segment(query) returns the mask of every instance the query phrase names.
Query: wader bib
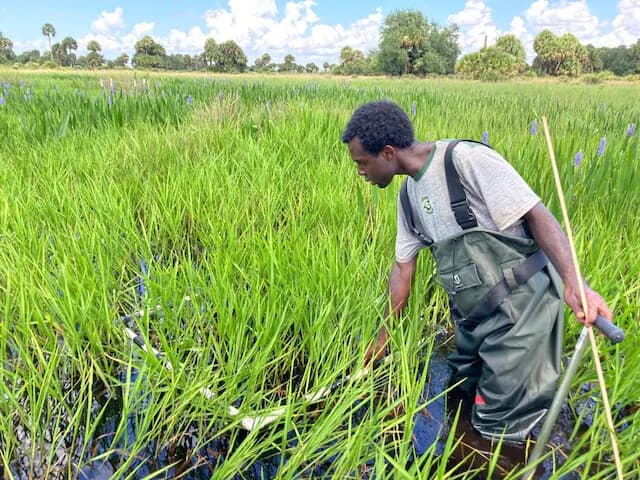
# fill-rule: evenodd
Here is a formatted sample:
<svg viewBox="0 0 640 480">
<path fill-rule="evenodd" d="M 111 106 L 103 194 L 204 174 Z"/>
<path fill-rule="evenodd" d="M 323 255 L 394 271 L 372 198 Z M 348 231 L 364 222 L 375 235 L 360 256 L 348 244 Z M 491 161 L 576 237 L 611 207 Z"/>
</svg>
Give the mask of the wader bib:
<svg viewBox="0 0 640 480">
<path fill-rule="evenodd" d="M 475 396 L 471 422 L 484 437 L 516 442 L 524 441 L 534 426 L 545 414 L 551 402 L 560 373 L 564 308 L 562 283 L 556 271 L 533 239 L 514 236 L 479 228 L 474 215 L 469 207 L 463 187 L 453 164 L 452 153 L 459 140 L 450 142 L 445 153 L 445 169 L 451 205 L 457 222 L 462 229 L 460 233 L 435 243 L 416 228 L 408 198 L 406 180 L 401 189 L 401 203 L 407 223 L 413 234 L 429 247 L 436 262 L 440 284 L 448 293 L 452 319 L 455 324 L 455 351 L 448 360 L 452 371 L 451 385 L 463 381 L 459 388 Z"/>
</svg>

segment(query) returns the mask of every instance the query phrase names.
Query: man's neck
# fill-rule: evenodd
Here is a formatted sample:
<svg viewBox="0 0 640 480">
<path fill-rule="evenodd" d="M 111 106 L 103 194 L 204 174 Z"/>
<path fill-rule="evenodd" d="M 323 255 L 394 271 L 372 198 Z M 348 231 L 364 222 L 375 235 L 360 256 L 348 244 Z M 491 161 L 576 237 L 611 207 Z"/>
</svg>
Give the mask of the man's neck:
<svg viewBox="0 0 640 480">
<path fill-rule="evenodd" d="M 414 177 L 423 168 L 435 146 L 435 142 L 431 142 L 425 143 L 416 141 L 409 147 L 398 152 L 399 154 L 399 160 L 400 170 L 398 173 L 404 174 Z"/>
</svg>

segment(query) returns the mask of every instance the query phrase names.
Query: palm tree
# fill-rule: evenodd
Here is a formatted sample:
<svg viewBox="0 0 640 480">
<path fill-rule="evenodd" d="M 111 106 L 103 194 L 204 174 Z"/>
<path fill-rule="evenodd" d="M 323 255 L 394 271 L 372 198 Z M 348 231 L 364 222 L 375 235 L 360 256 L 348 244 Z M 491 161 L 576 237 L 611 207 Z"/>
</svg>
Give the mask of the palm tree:
<svg viewBox="0 0 640 480">
<path fill-rule="evenodd" d="M 41 31 L 43 35 L 48 37 L 49 43 L 51 60 L 53 61 L 53 55 L 51 45 L 51 37 L 55 37 L 56 33 L 55 27 L 51 24 L 49 23 L 45 23 L 42 27 Z"/>
</svg>

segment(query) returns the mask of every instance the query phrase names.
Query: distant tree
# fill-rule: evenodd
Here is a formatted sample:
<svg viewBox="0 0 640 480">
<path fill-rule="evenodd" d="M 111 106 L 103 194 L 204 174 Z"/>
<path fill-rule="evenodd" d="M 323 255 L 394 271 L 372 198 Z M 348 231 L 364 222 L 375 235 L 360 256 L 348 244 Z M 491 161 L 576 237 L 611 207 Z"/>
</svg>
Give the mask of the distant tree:
<svg viewBox="0 0 640 480">
<path fill-rule="evenodd" d="M 377 61 L 379 67 L 383 72 L 395 75 L 405 74 L 450 73 L 454 71 L 456 59 L 459 53 L 458 41 L 458 30 L 455 25 L 445 28 L 439 28 L 437 24 L 430 22 L 421 12 L 414 10 L 399 10 L 392 13 L 386 17 L 382 28 Z"/>
<path fill-rule="evenodd" d="M 73 37 L 67 36 L 60 42 L 58 50 L 57 57 L 59 63 L 64 66 L 72 66 L 75 64 L 76 56 L 72 51 L 77 50 L 78 46 L 77 41 Z"/>
<path fill-rule="evenodd" d="M 578 76 L 582 74 L 582 68 L 584 64 L 586 64 L 588 57 L 586 48 L 582 45 L 576 36 L 570 33 L 566 33 L 559 38 L 560 52 L 560 62 L 558 70 L 558 75 Z"/>
<path fill-rule="evenodd" d="M 534 60 L 533 67 L 541 73 L 554 74 L 557 70 L 559 62 L 558 51 L 560 50 L 558 37 L 549 30 L 545 29 L 538 34 L 534 39 L 534 50 L 537 55 Z"/>
<path fill-rule="evenodd" d="M 64 57 L 64 52 L 62 47 L 60 43 L 58 42 L 57 42 L 52 45 L 51 49 L 51 53 L 55 62 L 59 65 L 61 65 L 62 57 Z"/>
<path fill-rule="evenodd" d="M 260 72 L 271 71 L 272 69 L 271 57 L 268 53 L 264 53 L 262 56 L 256 58 L 254 62 L 254 70 Z"/>
<path fill-rule="evenodd" d="M 129 61 L 129 57 L 128 54 L 124 53 L 120 55 L 117 58 L 112 61 L 112 66 L 115 67 L 125 67 Z"/>
<path fill-rule="evenodd" d="M 640 47 L 635 44 L 630 48 L 623 45 L 612 48 L 599 48 L 598 51 L 603 63 L 603 70 L 607 70 L 612 72 L 617 75 L 622 76 L 631 74 L 640 71 L 640 63 L 635 57 L 634 53 L 640 53 Z"/>
<path fill-rule="evenodd" d="M 315 63 L 311 62 L 309 63 L 307 63 L 304 68 L 306 73 L 317 73 L 319 70 L 318 66 Z"/>
<path fill-rule="evenodd" d="M 216 41 L 212 38 L 208 38 L 205 42 L 203 56 L 205 63 L 207 68 L 212 69 L 214 68 L 214 62 L 217 55 L 218 47 Z"/>
<path fill-rule="evenodd" d="M 88 41 L 87 48 L 88 53 L 86 56 L 86 64 L 91 68 L 98 68 L 102 66 L 104 62 L 104 58 L 99 52 L 101 51 L 101 47 L 99 43 L 95 40 Z"/>
<path fill-rule="evenodd" d="M 477 52 L 465 55 L 456 63 L 456 73 L 476 79 L 488 81 L 493 81 L 516 76 L 519 72 L 519 64 L 511 54 L 510 54 L 494 46 L 481 49 Z"/>
<path fill-rule="evenodd" d="M 2 32 L 0 32 L 0 63 L 7 63 L 15 61 L 16 57 L 13 51 L 13 43 L 8 37 L 4 36 Z"/>
<path fill-rule="evenodd" d="M 43 35 L 48 37 L 49 47 L 51 60 L 53 61 L 53 52 L 52 48 L 51 39 L 53 37 L 55 37 L 56 33 L 55 27 L 51 24 L 50 23 L 46 23 L 41 27 L 41 31 Z"/>
<path fill-rule="evenodd" d="M 434 23 L 430 23 L 430 30 L 425 42 L 424 50 L 421 57 L 416 60 L 415 67 L 415 73 L 422 74 L 434 73 L 443 75 L 454 73 L 456 60 L 460 52 L 458 41 L 458 26 L 452 25 L 444 28 L 440 28 Z"/>
<path fill-rule="evenodd" d="M 413 73 L 413 67 L 421 52 L 421 48 L 428 31 L 428 24 L 423 14 L 415 10 L 396 10 L 386 17 L 381 33 L 380 52 L 381 50 L 382 64 L 385 72 L 392 74 Z"/>
<path fill-rule="evenodd" d="M 366 58 L 363 52 L 346 45 L 341 51 L 340 56 L 340 63 L 336 68 L 336 73 L 348 75 L 363 75 L 371 72 L 371 64 L 370 59 Z"/>
<path fill-rule="evenodd" d="M 284 72 L 288 72 L 295 71 L 296 69 L 295 57 L 291 54 L 288 54 L 284 56 L 283 62 L 279 67 L 279 71 Z"/>
<path fill-rule="evenodd" d="M 96 53 L 101 52 L 102 49 L 99 43 L 95 40 L 90 40 L 87 44 L 87 51 Z"/>
<path fill-rule="evenodd" d="M 16 57 L 16 61 L 25 64 L 31 62 L 40 63 L 41 57 L 40 51 L 36 49 L 28 51 L 22 53 Z"/>
<path fill-rule="evenodd" d="M 576 76 L 581 74 L 583 66 L 588 63 L 588 51 L 573 34 L 568 33 L 558 37 L 549 30 L 543 30 L 534 38 L 534 49 L 537 55 L 534 61 L 534 68 L 540 72 L 552 75 L 561 75 Z"/>
<path fill-rule="evenodd" d="M 196 69 L 197 62 L 194 62 L 194 58 L 187 54 L 174 54 L 172 55 L 168 55 L 165 59 L 165 67 L 169 70 L 192 71 Z"/>
<path fill-rule="evenodd" d="M 508 34 L 499 37 L 496 41 L 495 48 L 505 53 L 512 55 L 517 66 L 518 73 L 525 71 L 527 67 L 525 50 L 520 40 L 514 34 Z"/>
<path fill-rule="evenodd" d="M 586 55 L 584 64 L 582 69 L 584 73 L 595 73 L 599 72 L 603 70 L 603 63 L 602 56 L 600 50 L 591 44 L 585 45 Z"/>
<path fill-rule="evenodd" d="M 327 72 L 329 71 L 331 66 L 329 62 L 324 62 L 323 64 L 323 68 L 325 72 Z"/>
<path fill-rule="evenodd" d="M 630 59 L 634 66 L 634 73 L 640 73 L 640 39 L 638 39 L 635 44 L 632 45 L 629 50 Z"/>
<path fill-rule="evenodd" d="M 464 55 L 457 63 L 455 69 L 456 73 L 472 78 L 482 80 L 493 81 L 512 77 L 524 71 L 527 67 L 525 60 L 525 51 L 519 39 L 513 35 L 505 35 L 498 38 L 494 46 L 482 48 L 479 52 Z"/>
<path fill-rule="evenodd" d="M 196 55 L 192 56 L 192 61 L 194 71 L 195 70 L 202 70 L 206 68 L 206 63 L 204 53 L 199 54 L 201 55 Z"/>
<path fill-rule="evenodd" d="M 215 70 L 222 72 L 241 72 L 245 70 L 247 66 L 247 58 L 242 49 L 234 40 L 228 40 L 218 45 L 214 57 Z"/>
<path fill-rule="evenodd" d="M 136 68 L 163 68 L 166 56 L 166 52 L 163 46 L 155 41 L 151 36 L 146 36 L 135 43 L 135 52 L 132 61 L 132 65 Z"/>
</svg>

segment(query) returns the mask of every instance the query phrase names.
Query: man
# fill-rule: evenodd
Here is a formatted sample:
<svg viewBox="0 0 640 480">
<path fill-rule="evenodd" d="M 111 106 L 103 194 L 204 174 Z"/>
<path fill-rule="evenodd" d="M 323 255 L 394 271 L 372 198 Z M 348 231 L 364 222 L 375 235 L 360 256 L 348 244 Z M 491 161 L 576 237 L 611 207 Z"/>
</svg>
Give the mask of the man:
<svg viewBox="0 0 640 480">
<path fill-rule="evenodd" d="M 368 182 L 381 188 L 387 187 L 395 175 L 408 175 L 398 200 L 396 259 L 389 278 L 389 302 L 384 316 L 399 316 L 409 299 L 418 253 L 427 245 L 435 259 L 440 283 L 448 293 L 452 318 L 455 323 L 455 351 L 448 361 L 453 371 L 451 382 L 473 396 L 472 424 L 484 436 L 522 442 L 549 407 L 560 373 L 564 301 L 573 310 L 579 322 L 591 327 L 599 314 L 611 320 L 611 312 L 602 297 L 584 283 L 588 305 L 588 317 L 582 310 L 576 274 L 571 259 L 569 243 L 556 219 L 508 162 L 488 146 L 472 142 L 439 141 L 424 143 L 415 140 L 412 125 L 405 112 L 393 102 L 380 101 L 364 104 L 355 111 L 343 134 L 342 141 L 346 143 L 359 174 Z M 381 356 L 388 333 L 383 325 L 375 346 L 369 349 L 368 356 Z"/>
</svg>

